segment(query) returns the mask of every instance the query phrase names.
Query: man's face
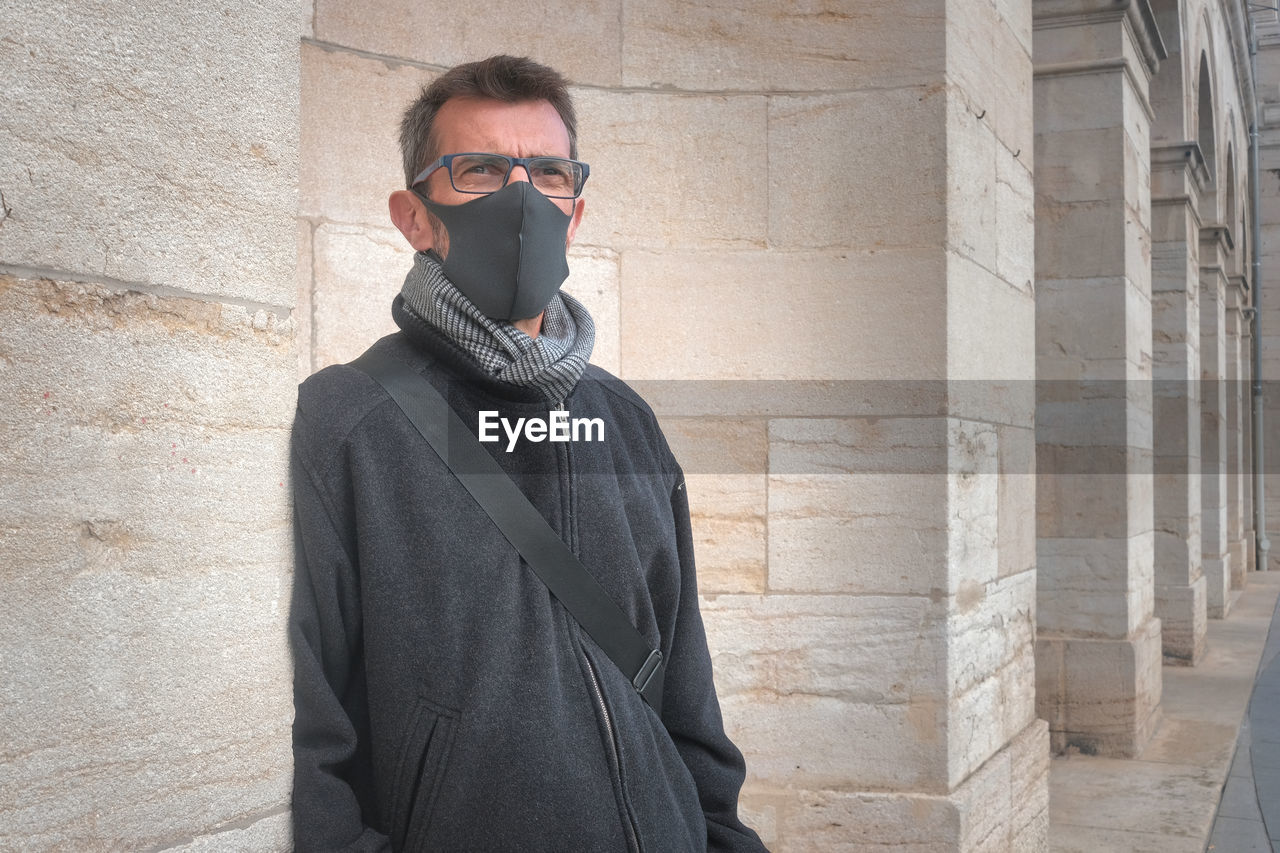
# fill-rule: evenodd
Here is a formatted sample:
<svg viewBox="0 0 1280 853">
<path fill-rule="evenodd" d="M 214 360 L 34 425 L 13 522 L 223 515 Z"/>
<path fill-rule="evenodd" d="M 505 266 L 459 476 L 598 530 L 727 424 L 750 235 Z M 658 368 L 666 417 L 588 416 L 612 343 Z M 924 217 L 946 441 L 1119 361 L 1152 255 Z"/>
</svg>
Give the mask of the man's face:
<svg viewBox="0 0 1280 853">
<path fill-rule="evenodd" d="M 477 152 L 501 154 L 514 157 L 552 156 L 570 158 L 570 143 L 568 133 L 559 115 L 550 102 L 543 100 L 511 103 L 487 99 L 452 98 L 439 109 L 434 122 L 437 156 L 458 153 Z M 454 191 L 446 169 L 437 169 L 427 180 L 422 188 L 432 201 L 443 204 L 464 204 L 482 197 Z M 569 225 L 567 242 L 571 242 L 582 214 L 582 199 L 549 199 L 573 218 Z M 443 258 L 448 254 L 448 234 L 439 220 L 431 216 L 434 248 Z M 508 182 L 529 181 L 529 176 L 523 166 L 513 168 Z"/>
</svg>

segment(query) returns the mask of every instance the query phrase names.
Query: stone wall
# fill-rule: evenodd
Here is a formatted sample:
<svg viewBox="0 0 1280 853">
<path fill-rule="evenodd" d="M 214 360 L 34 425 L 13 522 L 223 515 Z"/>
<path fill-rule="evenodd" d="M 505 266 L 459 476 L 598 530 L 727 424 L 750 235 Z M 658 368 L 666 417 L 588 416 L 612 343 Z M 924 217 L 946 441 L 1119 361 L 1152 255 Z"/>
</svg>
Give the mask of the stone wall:
<svg viewBox="0 0 1280 853">
<path fill-rule="evenodd" d="M 576 83 L 581 155 L 593 167 L 567 288 L 587 302 L 597 322 L 597 362 L 636 384 L 654 405 L 689 476 L 703 604 L 727 725 L 749 760 L 743 811 L 776 851 L 877 849 L 888 843 L 929 850 L 1041 849 L 1047 841 L 1047 741 L 1033 708 L 1034 662 L 1033 230 L 1030 2 L 950 4 L 937 0 L 836 5 L 802 12 L 752 0 L 733 6 L 672 3 L 550 4 L 541 15 L 563 27 L 530 27 L 524 5 L 500 3 L 484 27 L 454 26 L 398 0 L 368 4 L 315 0 L 303 38 L 299 305 L 305 318 L 302 373 L 352 357 L 391 327 L 387 310 L 411 258 L 384 211 L 387 193 L 401 185 L 395 142 L 397 116 L 420 86 L 449 65 L 498 52 L 526 54 L 560 68 Z"/>
<path fill-rule="evenodd" d="M 291 571 L 286 447 L 295 387 L 293 240 L 298 142 L 297 11 L 251 3 L 174 3 L 161 15 L 133 5 L 109 2 L 43 3 L 15 0 L 0 9 L 0 70 L 6 83 L 0 143 L 0 429 L 6 453 L 0 473 L 0 563 L 6 602 L 0 633 L 0 727 L 5 731 L 0 786 L 0 849 L 288 849 L 291 700 L 284 630 Z"/>
</svg>

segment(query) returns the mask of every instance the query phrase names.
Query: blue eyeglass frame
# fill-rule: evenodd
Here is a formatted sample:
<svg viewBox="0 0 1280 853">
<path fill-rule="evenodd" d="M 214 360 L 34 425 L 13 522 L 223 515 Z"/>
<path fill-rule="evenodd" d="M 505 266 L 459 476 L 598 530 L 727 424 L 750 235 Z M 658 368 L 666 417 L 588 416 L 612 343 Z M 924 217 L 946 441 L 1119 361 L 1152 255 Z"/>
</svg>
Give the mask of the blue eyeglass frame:
<svg viewBox="0 0 1280 853">
<path fill-rule="evenodd" d="M 417 175 L 411 184 L 411 188 L 416 187 L 423 182 L 438 169 L 448 167 L 451 185 L 456 192 L 468 194 L 486 195 L 496 191 L 459 190 L 453 183 L 451 165 L 454 158 L 464 156 L 482 156 L 501 157 L 507 160 L 510 164 L 500 189 L 508 184 L 512 173 L 517 166 L 523 166 L 532 181 L 532 174 L 529 169 L 530 162 L 547 159 L 560 160 L 573 163 L 581 167 L 582 173 L 581 181 L 576 188 L 575 194 L 571 196 L 545 196 L 549 198 L 576 199 L 580 197 L 590 173 L 588 164 L 582 161 L 550 155 L 543 155 L 522 158 L 485 152 L 459 152 L 441 156 Z"/>
</svg>

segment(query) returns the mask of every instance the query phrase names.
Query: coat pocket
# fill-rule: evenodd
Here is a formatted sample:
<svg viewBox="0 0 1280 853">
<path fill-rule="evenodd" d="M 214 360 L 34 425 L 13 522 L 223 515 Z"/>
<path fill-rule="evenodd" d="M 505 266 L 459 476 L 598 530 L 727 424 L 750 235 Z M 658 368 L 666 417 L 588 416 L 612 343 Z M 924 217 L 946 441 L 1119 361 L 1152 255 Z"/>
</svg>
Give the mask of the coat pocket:
<svg viewBox="0 0 1280 853">
<path fill-rule="evenodd" d="M 392 834 L 393 850 L 412 851 L 422 847 L 434 804 L 441 786 L 460 712 L 440 706 L 420 697 L 409 721 L 407 733 L 397 767 L 392 798 Z"/>
</svg>

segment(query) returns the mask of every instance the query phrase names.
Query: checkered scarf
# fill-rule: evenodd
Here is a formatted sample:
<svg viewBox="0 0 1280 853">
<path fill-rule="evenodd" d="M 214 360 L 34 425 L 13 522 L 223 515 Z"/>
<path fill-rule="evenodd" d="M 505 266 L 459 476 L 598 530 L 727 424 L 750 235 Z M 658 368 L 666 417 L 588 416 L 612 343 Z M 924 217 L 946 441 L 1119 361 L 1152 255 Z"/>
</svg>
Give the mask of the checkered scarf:
<svg viewBox="0 0 1280 853">
<path fill-rule="evenodd" d="M 402 289 L 405 307 L 444 334 L 475 360 L 486 373 L 505 382 L 540 390 L 551 400 L 564 401 L 585 370 L 594 342 L 594 325 L 586 308 L 568 293 L 558 292 L 545 310 L 539 335 L 533 338 L 506 321 L 496 321 L 482 314 L 444 275 L 440 261 L 434 253 L 418 252 Z"/>
</svg>

